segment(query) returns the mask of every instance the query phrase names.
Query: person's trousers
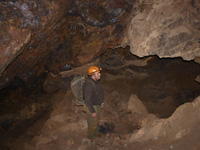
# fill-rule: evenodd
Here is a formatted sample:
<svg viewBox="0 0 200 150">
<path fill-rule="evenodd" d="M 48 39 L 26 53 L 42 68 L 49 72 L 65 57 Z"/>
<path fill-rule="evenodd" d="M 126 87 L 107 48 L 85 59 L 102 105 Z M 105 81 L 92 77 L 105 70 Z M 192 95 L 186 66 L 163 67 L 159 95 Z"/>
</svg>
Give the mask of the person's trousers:
<svg viewBox="0 0 200 150">
<path fill-rule="evenodd" d="M 87 135 L 88 138 L 91 139 L 92 139 L 99 134 L 99 126 L 98 126 L 99 124 L 101 109 L 100 105 L 97 105 L 93 106 L 95 110 L 96 114 L 96 117 L 92 117 L 92 114 L 89 110 L 86 105 L 83 106 L 85 107 L 84 110 L 86 111 L 87 117 L 86 116 L 88 126 Z"/>
</svg>

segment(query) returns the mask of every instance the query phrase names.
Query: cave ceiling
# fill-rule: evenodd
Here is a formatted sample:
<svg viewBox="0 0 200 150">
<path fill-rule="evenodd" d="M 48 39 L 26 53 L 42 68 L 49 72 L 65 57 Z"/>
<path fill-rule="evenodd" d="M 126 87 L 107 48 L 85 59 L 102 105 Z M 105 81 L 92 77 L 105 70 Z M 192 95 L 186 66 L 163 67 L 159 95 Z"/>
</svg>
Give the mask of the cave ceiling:
<svg viewBox="0 0 200 150">
<path fill-rule="evenodd" d="M 174 1 L 170 0 L 159 1 L 141 0 L 87 0 L 83 1 L 79 0 L 71 0 L 67 1 L 63 0 L 6 0 L 0 2 L 0 24 L 1 28 L 0 33 L 0 89 L 4 88 L 11 84 L 14 79 L 17 78 L 26 82 L 42 76 L 48 72 L 55 74 L 92 62 L 102 54 L 109 48 L 123 47 L 130 46 L 131 53 L 141 57 L 151 55 L 157 55 L 160 57 L 181 57 L 186 60 L 198 60 L 200 53 L 200 2 L 196 0 L 178 0 Z"/>
</svg>

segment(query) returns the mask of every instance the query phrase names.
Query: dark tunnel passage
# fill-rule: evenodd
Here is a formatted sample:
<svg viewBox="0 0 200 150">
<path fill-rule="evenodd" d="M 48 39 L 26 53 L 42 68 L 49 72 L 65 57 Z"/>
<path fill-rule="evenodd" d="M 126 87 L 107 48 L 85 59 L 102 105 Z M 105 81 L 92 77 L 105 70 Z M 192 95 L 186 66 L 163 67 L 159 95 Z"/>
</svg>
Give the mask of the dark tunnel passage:
<svg viewBox="0 0 200 150">
<path fill-rule="evenodd" d="M 103 83 L 109 86 L 108 93 L 113 93 L 111 92 L 116 91 L 120 94 L 125 95 L 127 101 L 132 93 L 137 95 L 140 100 L 144 103 L 150 113 L 157 114 L 161 118 L 166 118 L 172 115 L 172 114 L 177 107 L 187 102 L 193 101 L 200 93 L 200 88 L 199 83 L 195 80 L 200 72 L 200 65 L 192 61 L 184 61 L 180 58 L 167 58 L 161 59 L 156 56 L 153 56 L 140 59 L 135 56 L 135 65 L 134 63 L 130 65 L 122 67 L 118 67 L 113 69 L 105 69 L 104 73 L 102 76 L 104 82 Z M 122 101 L 119 98 L 118 101 Z M 146 63 L 144 66 L 144 61 Z"/>
</svg>

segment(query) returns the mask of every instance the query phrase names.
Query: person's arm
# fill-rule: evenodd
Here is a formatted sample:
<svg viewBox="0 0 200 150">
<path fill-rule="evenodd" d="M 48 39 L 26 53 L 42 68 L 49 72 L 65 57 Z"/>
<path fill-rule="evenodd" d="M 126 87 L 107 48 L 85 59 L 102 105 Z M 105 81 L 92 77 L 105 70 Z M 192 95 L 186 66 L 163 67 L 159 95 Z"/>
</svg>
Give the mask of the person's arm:
<svg viewBox="0 0 200 150">
<path fill-rule="evenodd" d="M 93 114 L 92 112 L 92 117 L 96 117 L 96 112 L 94 112 Z"/>
<path fill-rule="evenodd" d="M 92 103 L 92 97 L 94 90 L 92 83 L 86 81 L 86 83 L 85 83 L 83 88 L 84 100 L 87 107 L 94 117 L 96 114 L 96 113 Z"/>
<path fill-rule="evenodd" d="M 101 104 L 101 109 L 105 108 L 104 107 L 104 103 Z"/>
</svg>

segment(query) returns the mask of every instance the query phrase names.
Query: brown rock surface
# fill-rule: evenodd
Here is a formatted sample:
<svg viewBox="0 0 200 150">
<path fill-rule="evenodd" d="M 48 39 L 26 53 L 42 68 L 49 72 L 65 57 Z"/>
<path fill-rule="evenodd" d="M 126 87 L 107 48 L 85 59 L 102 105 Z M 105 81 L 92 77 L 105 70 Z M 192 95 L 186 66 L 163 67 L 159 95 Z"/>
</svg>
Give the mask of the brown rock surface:
<svg viewBox="0 0 200 150">
<path fill-rule="evenodd" d="M 49 0 L 41 1 L 0 1 L 0 7 L 2 14 L 0 22 L 1 28 L 2 29 L 0 33 L 1 37 L 0 62 L 0 72 L 1 76 L 0 81 L 0 89 L 8 86 L 12 82 L 14 78 L 19 78 L 25 81 L 33 79 L 45 74 L 46 70 L 55 74 L 65 70 L 69 70 L 73 67 L 76 67 L 91 61 L 98 56 L 108 48 L 120 45 L 126 29 L 126 21 L 130 13 L 133 2 L 118 0 L 120 1 L 90 1 L 92 0 L 82 1 L 78 0 L 74 1 L 66 1 L 62 0 L 54 1 Z"/>
<path fill-rule="evenodd" d="M 138 99 L 136 95 L 132 94 L 130 97 L 128 104 L 127 110 L 131 112 L 133 114 L 137 114 L 142 116 L 147 114 L 148 113 L 147 109 L 146 109 L 141 101 L 141 100 Z"/>
<path fill-rule="evenodd" d="M 94 2 L 89 0 L 85 1 L 75 0 L 77 1 L 66 1 L 62 0 L 56 1 L 47 0 L 43 2 L 39 1 L 8 1 L 0 1 L 1 15 L 0 24 L 2 29 L 0 33 L 1 37 L 0 40 L 1 44 L 0 49 L 0 89 L 4 88 L 10 85 L 15 78 L 23 79 L 26 82 L 45 75 L 47 71 L 57 74 L 62 71 L 69 70 L 75 67 L 83 65 L 96 59 L 99 55 L 103 53 L 109 48 L 114 48 L 123 45 L 130 46 L 130 51 L 140 57 L 155 54 L 161 57 L 182 57 L 186 60 L 198 59 L 199 55 L 199 13 L 200 1 L 191 1 L 187 0 L 183 1 L 150 1 L 146 0 L 142 1 L 123 1 L 107 0 Z"/>
<path fill-rule="evenodd" d="M 0 149 L 28 150 L 99 149 L 108 149 L 167 150 L 171 149 L 184 150 L 199 150 L 199 119 L 199 98 L 200 92 L 199 83 L 193 81 L 199 81 L 199 64 L 195 64 L 193 61 L 185 62 L 180 58 L 174 59 L 160 59 L 154 56 L 141 58 L 136 56 L 158 55 L 160 57 L 181 57 L 187 60 L 194 60 L 199 63 L 200 49 L 200 27 L 200 2 L 196 0 L 118 0 L 83 0 L 55 0 L 6 0 L 0 2 L 0 121 Z M 102 73 L 102 82 L 105 93 L 105 105 L 100 123 L 106 134 L 92 141 L 85 139 L 87 124 L 81 108 L 73 106 L 73 98 L 69 88 L 70 82 L 75 74 L 87 74 L 87 68 L 92 65 L 104 66 Z M 132 112 L 144 112 L 139 115 L 134 115 L 127 110 L 129 98 L 131 94 L 137 95 L 138 101 L 142 101 L 143 105 L 137 103 L 137 108 L 131 107 Z"/>
<path fill-rule="evenodd" d="M 174 1 L 172 0 L 143 0 L 140 4 L 136 13 L 134 9 L 134 13 L 129 24 L 128 31 L 125 40 L 123 41 L 123 45 L 129 45 L 132 53 L 140 57 L 151 55 L 157 55 L 160 57 L 181 57 L 186 60 L 191 60 L 200 57 L 200 44 L 199 40 L 200 30 L 200 2 L 196 1 L 184 0 L 185 1 L 179 0 Z"/>
<path fill-rule="evenodd" d="M 156 146 L 159 147 L 165 148 L 168 144 L 168 148 L 170 149 L 174 148 L 179 149 L 184 149 L 184 150 L 188 149 L 195 150 L 199 148 L 200 148 L 200 144 L 194 145 L 194 143 L 199 143 L 199 128 L 200 118 L 198 114 L 200 113 L 199 104 L 200 106 L 200 97 L 198 97 L 191 103 L 187 103 L 181 106 L 174 112 L 172 116 L 167 119 L 156 120 L 156 123 L 152 126 L 148 125 L 142 128 L 136 133 L 131 136 L 129 141 L 132 142 L 141 142 L 154 140 L 153 141 L 157 140 L 158 145 Z M 169 143 L 171 143 L 171 147 L 170 145 Z"/>
</svg>

